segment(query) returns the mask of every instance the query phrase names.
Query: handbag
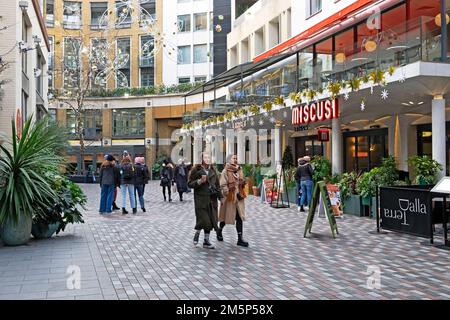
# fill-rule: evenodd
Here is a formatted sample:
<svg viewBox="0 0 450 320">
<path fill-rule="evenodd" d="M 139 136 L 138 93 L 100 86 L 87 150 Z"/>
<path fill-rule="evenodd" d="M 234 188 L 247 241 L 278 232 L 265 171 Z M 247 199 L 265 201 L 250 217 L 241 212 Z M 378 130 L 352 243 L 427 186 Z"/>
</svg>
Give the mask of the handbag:
<svg viewBox="0 0 450 320">
<path fill-rule="evenodd" d="M 175 183 L 173 186 L 172 184 L 172 193 L 176 193 L 177 191 L 177 187 Z"/>
</svg>

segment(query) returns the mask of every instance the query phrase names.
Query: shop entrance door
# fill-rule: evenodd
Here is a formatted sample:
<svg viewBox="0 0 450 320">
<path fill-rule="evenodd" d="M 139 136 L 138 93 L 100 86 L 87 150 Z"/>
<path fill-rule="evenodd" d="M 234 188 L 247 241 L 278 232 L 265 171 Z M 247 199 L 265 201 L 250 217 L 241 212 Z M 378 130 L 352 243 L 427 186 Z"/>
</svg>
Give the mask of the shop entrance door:
<svg viewBox="0 0 450 320">
<path fill-rule="evenodd" d="M 317 135 L 312 135 L 314 136 L 298 137 L 295 140 L 295 153 L 296 159 L 306 156 L 310 156 L 311 158 L 314 156 L 323 156 L 324 150 L 323 142 L 319 141 Z"/>
</svg>

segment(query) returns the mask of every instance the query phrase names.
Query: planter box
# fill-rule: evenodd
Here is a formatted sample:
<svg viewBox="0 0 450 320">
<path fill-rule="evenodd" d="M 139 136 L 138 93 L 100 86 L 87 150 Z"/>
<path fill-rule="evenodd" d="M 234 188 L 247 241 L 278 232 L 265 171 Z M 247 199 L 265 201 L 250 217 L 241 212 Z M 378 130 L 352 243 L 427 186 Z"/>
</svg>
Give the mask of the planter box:
<svg viewBox="0 0 450 320">
<path fill-rule="evenodd" d="M 363 216 L 363 213 L 361 201 L 361 196 L 357 195 L 351 195 L 350 198 L 344 201 L 344 214 L 348 214 L 358 216 L 360 217 Z"/>
<path fill-rule="evenodd" d="M 283 193 L 283 200 L 287 202 L 289 197 L 289 202 L 292 203 L 297 203 L 297 188 L 295 187 L 293 188 L 288 188 L 287 190 L 287 194 L 285 193 Z"/>
<path fill-rule="evenodd" d="M 372 197 L 368 198 L 362 198 L 362 201 L 361 201 L 363 209 L 362 216 L 365 216 L 371 218 L 376 218 L 376 197 Z"/>
</svg>

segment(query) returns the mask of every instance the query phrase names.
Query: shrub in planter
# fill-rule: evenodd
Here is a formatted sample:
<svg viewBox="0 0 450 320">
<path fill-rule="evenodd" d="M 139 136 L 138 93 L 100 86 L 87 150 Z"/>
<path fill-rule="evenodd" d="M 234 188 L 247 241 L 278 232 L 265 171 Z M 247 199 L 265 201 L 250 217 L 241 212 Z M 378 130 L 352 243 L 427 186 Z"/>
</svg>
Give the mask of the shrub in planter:
<svg viewBox="0 0 450 320">
<path fill-rule="evenodd" d="M 88 200 L 80 188 L 66 177 L 61 175 L 56 170 L 47 172 L 46 177 L 53 189 L 57 194 L 52 206 L 37 206 L 37 208 L 33 215 L 33 226 L 32 233 L 35 238 L 46 238 L 51 237 L 54 233 L 58 234 L 60 231 L 64 231 L 68 223 L 84 223 L 81 212 L 79 210 L 80 207 L 86 209 L 84 206 Z"/>
<path fill-rule="evenodd" d="M 327 180 L 331 175 L 331 162 L 328 160 L 320 156 L 316 156 L 311 160 L 311 164 L 314 170 L 313 175 L 313 179 L 314 183 L 316 183 L 323 180 Z"/>
<path fill-rule="evenodd" d="M 439 170 L 442 170 L 442 165 L 435 160 L 427 156 L 413 156 L 408 159 L 408 163 L 413 167 L 416 177 L 414 183 L 422 185 L 430 185 L 436 183 L 436 177 Z"/>
<path fill-rule="evenodd" d="M 66 144 L 62 140 L 61 129 L 47 118 L 42 119 L 33 124 L 31 116 L 26 121 L 23 127 L 22 135 L 18 137 L 14 120 L 11 121 L 12 130 L 11 141 L 7 141 L 5 145 L 0 145 L 0 149 L 3 153 L 0 157 L 0 221 L 2 240 L 5 245 L 19 245 L 27 243 L 30 237 L 32 216 L 37 204 L 41 206 L 52 206 L 57 195 L 45 178 L 45 173 L 49 168 L 58 166 L 63 158 L 55 154 L 55 150 L 59 150 Z"/>
</svg>

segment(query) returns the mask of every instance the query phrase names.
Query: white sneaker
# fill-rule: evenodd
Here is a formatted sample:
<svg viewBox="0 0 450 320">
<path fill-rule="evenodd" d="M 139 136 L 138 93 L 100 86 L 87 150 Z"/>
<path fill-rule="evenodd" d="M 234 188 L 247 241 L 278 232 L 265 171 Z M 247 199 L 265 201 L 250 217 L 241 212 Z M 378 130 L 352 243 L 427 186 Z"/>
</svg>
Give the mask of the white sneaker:
<svg viewBox="0 0 450 320">
<path fill-rule="evenodd" d="M 298 211 L 299 213 L 301 209 L 301 207 L 297 207 Z"/>
</svg>

